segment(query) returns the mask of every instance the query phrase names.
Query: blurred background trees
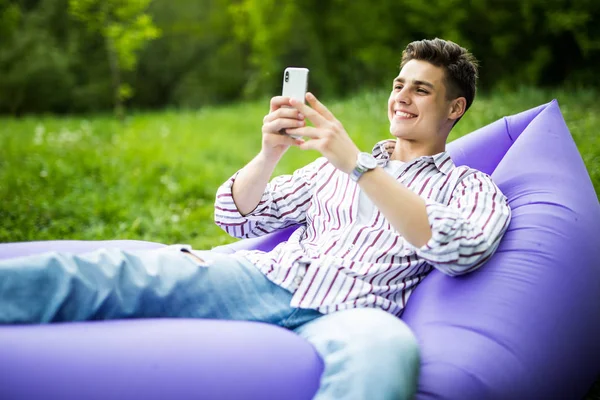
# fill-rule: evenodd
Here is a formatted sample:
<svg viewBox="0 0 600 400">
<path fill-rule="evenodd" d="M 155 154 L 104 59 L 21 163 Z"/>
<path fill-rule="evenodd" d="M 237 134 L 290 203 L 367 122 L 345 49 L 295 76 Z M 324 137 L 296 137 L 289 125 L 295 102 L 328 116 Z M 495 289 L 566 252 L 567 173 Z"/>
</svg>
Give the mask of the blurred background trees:
<svg viewBox="0 0 600 400">
<path fill-rule="evenodd" d="M 363 89 L 386 87 L 397 72 L 402 49 L 412 40 L 437 37 L 452 40 L 470 49 L 480 61 L 480 88 L 509 90 L 524 86 L 600 87 L 600 79 L 596 71 L 600 61 L 600 0 L 429 0 L 379 0 L 370 2 L 347 0 L 152 0 L 146 10 L 147 1 L 127 0 L 109 0 L 117 8 L 143 6 L 138 12 L 122 13 L 121 26 L 130 28 L 108 34 L 113 40 L 130 49 L 135 58 L 131 68 L 121 68 L 119 96 L 132 108 L 143 109 L 173 107 L 193 108 L 237 100 L 278 94 L 281 86 L 281 72 L 285 66 L 305 66 L 311 69 L 310 88 L 321 96 L 344 96 Z M 115 100 L 114 77 L 106 45 L 107 29 L 89 29 L 91 18 L 76 18 L 67 0 L 0 0 L 0 114 L 97 112 L 112 109 Z M 105 3 L 87 0 L 82 3 Z M 140 14 L 146 16 L 140 25 Z"/>
<path fill-rule="evenodd" d="M 124 119 L 124 101 L 132 97 L 133 93 L 131 86 L 123 80 L 122 75 L 124 71 L 134 71 L 137 65 L 139 51 L 151 40 L 159 37 L 159 31 L 153 23 L 151 16 L 146 11 L 151 0 L 69 0 L 69 14 L 85 24 L 89 32 L 93 34 L 100 34 L 103 39 L 106 57 L 110 68 L 115 113 L 120 119 Z"/>
</svg>

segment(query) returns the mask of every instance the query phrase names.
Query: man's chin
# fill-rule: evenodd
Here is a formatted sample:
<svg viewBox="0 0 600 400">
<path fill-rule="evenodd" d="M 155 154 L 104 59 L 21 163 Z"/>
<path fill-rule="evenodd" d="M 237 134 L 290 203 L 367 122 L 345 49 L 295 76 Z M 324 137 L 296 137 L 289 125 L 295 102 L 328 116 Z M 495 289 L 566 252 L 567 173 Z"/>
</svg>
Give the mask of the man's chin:
<svg viewBox="0 0 600 400">
<path fill-rule="evenodd" d="M 390 132 L 393 137 L 401 139 L 409 139 L 413 136 L 412 133 L 407 131 L 408 130 L 400 129 L 390 129 Z"/>
</svg>

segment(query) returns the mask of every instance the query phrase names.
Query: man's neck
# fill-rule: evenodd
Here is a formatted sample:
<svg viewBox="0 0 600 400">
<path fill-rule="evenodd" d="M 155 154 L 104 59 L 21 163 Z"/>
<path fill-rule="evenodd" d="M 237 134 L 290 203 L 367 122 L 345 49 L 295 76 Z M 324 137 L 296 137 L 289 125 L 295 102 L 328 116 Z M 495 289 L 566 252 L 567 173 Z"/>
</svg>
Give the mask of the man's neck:
<svg viewBox="0 0 600 400">
<path fill-rule="evenodd" d="M 425 143 L 405 140 L 403 139 L 396 139 L 395 148 L 390 158 L 393 160 L 398 160 L 403 162 L 407 162 L 423 156 L 431 156 L 445 151 L 445 142 Z"/>
</svg>

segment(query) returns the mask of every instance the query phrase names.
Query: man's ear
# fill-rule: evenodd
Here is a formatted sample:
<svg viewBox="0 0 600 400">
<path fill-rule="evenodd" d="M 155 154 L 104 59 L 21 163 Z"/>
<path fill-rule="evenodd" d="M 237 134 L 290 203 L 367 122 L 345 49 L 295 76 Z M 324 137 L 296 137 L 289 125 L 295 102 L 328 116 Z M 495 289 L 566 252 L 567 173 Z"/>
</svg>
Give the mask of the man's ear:
<svg viewBox="0 0 600 400">
<path fill-rule="evenodd" d="M 466 109 L 466 99 L 463 97 L 458 97 L 452 101 L 448 118 L 452 120 L 456 120 L 461 117 L 465 113 Z"/>
</svg>

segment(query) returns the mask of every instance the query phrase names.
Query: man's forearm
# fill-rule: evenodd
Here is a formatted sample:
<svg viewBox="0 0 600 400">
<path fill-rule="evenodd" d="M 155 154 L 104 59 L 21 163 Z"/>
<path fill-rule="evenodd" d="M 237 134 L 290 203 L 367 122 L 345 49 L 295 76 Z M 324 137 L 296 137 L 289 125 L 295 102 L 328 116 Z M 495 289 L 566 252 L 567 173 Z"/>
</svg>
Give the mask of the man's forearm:
<svg viewBox="0 0 600 400">
<path fill-rule="evenodd" d="M 361 188 L 392 226 L 410 243 L 416 247 L 421 247 L 427 243 L 432 235 L 427 215 L 425 201 L 419 196 L 398 182 L 384 171 L 381 167 L 375 169 L 364 174 L 359 180 L 359 184 Z"/>
<path fill-rule="evenodd" d="M 238 174 L 232 187 L 232 191 L 233 199 L 241 215 L 246 215 L 253 211 L 258 205 L 271 176 L 280 158 L 271 158 L 267 157 L 261 152 L 243 168 Z"/>
</svg>

